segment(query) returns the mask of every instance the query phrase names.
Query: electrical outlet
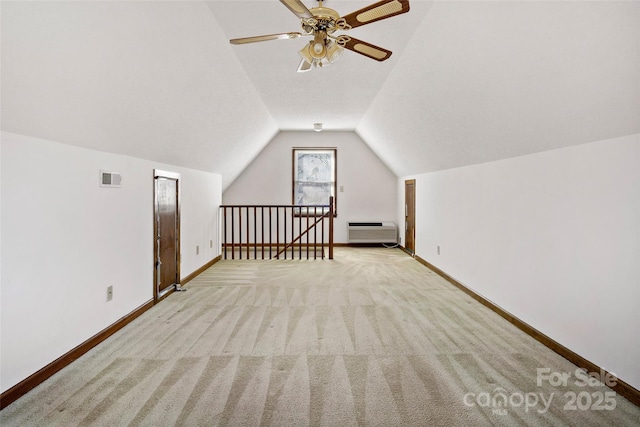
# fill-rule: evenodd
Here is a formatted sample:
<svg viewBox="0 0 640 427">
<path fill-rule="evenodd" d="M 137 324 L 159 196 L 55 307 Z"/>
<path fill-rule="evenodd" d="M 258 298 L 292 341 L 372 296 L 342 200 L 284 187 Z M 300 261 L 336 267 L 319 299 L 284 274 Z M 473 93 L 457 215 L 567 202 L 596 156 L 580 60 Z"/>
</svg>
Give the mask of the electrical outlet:
<svg viewBox="0 0 640 427">
<path fill-rule="evenodd" d="M 113 298 L 113 286 L 108 286 L 107 289 L 107 302 L 111 301 Z"/>
</svg>

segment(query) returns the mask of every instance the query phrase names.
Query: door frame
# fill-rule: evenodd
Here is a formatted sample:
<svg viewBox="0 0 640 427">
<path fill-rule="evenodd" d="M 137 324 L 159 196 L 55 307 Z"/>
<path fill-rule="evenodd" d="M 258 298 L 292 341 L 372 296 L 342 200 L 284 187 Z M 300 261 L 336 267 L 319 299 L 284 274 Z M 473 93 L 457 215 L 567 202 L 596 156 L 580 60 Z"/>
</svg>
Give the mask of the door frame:
<svg viewBox="0 0 640 427">
<path fill-rule="evenodd" d="M 415 230 L 415 217 L 416 219 L 415 210 L 416 186 L 416 180 L 414 179 L 404 180 L 404 205 L 405 239 L 404 243 L 405 251 L 415 257 L 415 246 L 416 242 L 415 239 L 416 235 Z M 407 243 L 408 225 L 408 220 L 410 211 L 413 222 L 411 227 L 413 232 L 412 239 L 413 247 L 409 248 Z M 413 188 L 413 197 L 412 202 L 410 207 L 407 198 L 407 186 L 412 184 Z"/>
<path fill-rule="evenodd" d="M 162 170 L 154 169 L 153 180 L 153 254 L 152 258 L 153 262 L 153 290 L 154 304 L 160 301 L 180 287 L 180 268 L 181 260 L 180 247 L 181 240 L 180 225 L 181 189 L 180 174 Z M 174 288 L 166 290 L 160 294 L 158 288 L 158 281 L 160 272 L 158 262 L 158 226 L 159 212 L 158 208 L 157 179 L 159 178 L 171 179 L 176 181 L 176 189 L 177 193 L 176 200 L 177 205 L 176 208 L 176 284 Z"/>
</svg>

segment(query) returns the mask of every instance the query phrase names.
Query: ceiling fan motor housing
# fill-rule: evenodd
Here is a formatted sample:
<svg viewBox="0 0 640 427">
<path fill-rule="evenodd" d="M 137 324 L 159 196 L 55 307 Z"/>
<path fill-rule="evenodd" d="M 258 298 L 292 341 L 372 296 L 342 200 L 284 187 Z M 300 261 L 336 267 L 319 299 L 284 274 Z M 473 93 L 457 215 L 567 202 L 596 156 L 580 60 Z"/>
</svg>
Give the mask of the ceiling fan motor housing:
<svg viewBox="0 0 640 427">
<path fill-rule="evenodd" d="M 336 22 L 340 19 L 340 15 L 333 9 L 323 7 L 311 8 L 310 11 L 313 15 L 314 18 L 302 19 L 302 27 L 305 32 L 311 34 L 317 31 L 322 31 L 330 34 L 334 32 L 339 28 Z"/>
</svg>

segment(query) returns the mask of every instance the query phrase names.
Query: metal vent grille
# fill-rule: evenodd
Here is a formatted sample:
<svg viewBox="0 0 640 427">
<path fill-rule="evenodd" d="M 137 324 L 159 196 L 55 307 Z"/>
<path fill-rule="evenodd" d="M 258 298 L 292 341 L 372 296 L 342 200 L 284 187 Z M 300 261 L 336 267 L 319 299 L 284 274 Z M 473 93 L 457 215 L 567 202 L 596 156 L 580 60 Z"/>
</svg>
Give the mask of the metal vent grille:
<svg viewBox="0 0 640 427">
<path fill-rule="evenodd" d="M 122 179 L 121 174 L 117 173 L 109 172 L 100 170 L 100 186 L 105 187 L 120 187 Z"/>
</svg>

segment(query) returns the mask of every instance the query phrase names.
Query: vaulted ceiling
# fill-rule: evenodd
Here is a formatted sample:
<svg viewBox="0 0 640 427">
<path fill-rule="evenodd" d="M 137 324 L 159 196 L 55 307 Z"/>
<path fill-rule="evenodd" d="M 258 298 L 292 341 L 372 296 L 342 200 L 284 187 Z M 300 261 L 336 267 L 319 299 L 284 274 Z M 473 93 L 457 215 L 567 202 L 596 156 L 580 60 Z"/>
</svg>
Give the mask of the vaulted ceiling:
<svg viewBox="0 0 640 427">
<path fill-rule="evenodd" d="M 327 130 L 355 131 L 397 176 L 442 170 L 640 132 L 640 2 L 631 1 L 435 1 L 411 0 L 411 12 L 351 30 L 349 35 L 393 51 L 392 57 L 381 63 L 349 51 L 331 66 L 296 74 L 300 49 L 307 39 L 279 40 L 243 45 L 230 45 L 230 38 L 300 31 L 299 19 L 277 0 L 231 1 L 1 1 L 1 124 L 4 131 L 219 173 L 225 189 L 280 130 L 311 130 L 314 122 L 322 122 Z M 329 0 L 323 4 L 344 15 L 373 2 Z M 310 9 L 318 4 L 303 0 Z"/>
</svg>

